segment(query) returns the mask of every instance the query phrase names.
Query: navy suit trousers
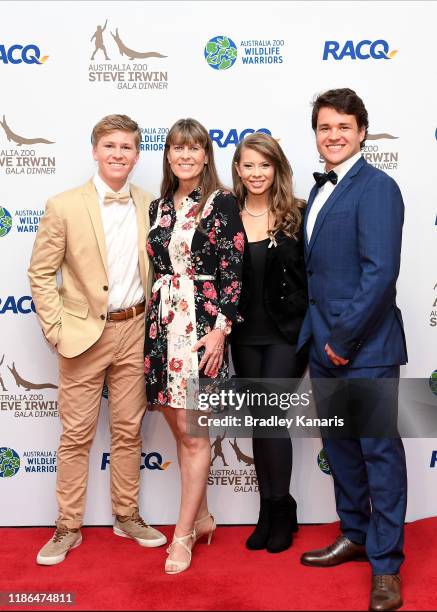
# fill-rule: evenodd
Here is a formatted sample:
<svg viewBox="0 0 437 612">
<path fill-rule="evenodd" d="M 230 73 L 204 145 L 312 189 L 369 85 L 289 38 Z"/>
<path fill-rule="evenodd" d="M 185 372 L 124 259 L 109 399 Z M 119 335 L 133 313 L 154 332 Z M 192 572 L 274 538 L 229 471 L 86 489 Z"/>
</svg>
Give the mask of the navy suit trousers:
<svg viewBox="0 0 437 612">
<path fill-rule="evenodd" d="M 396 436 L 390 437 L 365 437 L 346 439 L 339 439 L 332 437 L 323 438 L 324 449 L 333 475 L 337 510 L 341 523 L 341 532 L 354 543 L 365 544 L 373 575 L 386 574 L 397 574 L 403 561 L 404 525 L 407 501 L 407 477 L 404 447 L 401 438 Z M 399 377 L 399 366 L 358 368 L 342 367 L 328 368 L 319 362 L 313 347 L 310 353 L 310 371 L 319 412 L 324 413 L 323 399 L 317 394 L 317 379 L 335 378 L 340 379 L 372 379 L 389 378 L 395 381 L 393 391 L 388 398 L 386 393 L 373 395 L 369 411 L 390 415 L 390 419 L 397 419 L 397 388 L 396 381 Z"/>
</svg>

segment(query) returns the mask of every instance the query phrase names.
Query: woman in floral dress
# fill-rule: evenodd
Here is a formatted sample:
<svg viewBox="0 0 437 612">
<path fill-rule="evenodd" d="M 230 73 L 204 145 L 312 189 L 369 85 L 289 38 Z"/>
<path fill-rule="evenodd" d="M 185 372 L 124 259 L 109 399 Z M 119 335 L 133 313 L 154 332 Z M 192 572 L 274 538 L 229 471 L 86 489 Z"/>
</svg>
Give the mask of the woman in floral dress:
<svg viewBox="0 0 437 612">
<path fill-rule="evenodd" d="M 194 119 L 182 119 L 175 123 L 168 133 L 164 152 L 161 197 L 150 204 L 150 230 L 147 247 L 154 269 L 154 281 L 147 315 L 145 353 L 145 367 L 147 398 L 152 406 L 162 411 L 176 439 L 181 475 L 181 508 L 165 567 L 166 573 L 178 573 L 187 569 L 191 561 L 191 548 L 198 538 L 206 534 L 209 542 L 216 525 L 207 508 L 206 487 L 210 461 L 210 444 L 207 432 L 202 436 L 192 437 L 187 429 L 188 415 L 195 406 L 187 405 L 187 380 L 204 376 L 219 379 L 228 377 L 227 338 L 234 322 L 238 319 L 237 309 L 241 286 L 244 232 L 235 198 L 220 185 L 214 163 L 212 142 L 205 128 Z"/>
</svg>

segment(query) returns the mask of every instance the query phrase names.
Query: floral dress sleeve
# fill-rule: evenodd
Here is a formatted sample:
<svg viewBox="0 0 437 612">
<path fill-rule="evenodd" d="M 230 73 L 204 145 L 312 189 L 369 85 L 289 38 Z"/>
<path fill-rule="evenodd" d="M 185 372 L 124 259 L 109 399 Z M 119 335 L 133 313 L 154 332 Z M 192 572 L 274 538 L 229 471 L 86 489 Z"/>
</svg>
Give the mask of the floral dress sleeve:
<svg viewBox="0 0 437 612">
<path fill-rule="evenodd" d="M 149 206 L 149 216 L 150 228 L 152 228 L 155 223 L 157 215 L 160 200 L 159 198 L 152 201 Z"/>
<path fill-rule="evenodd" d="M 244 241 L 244 230 L 235 196 L 228 192 L 219 192 L 214 201 L 214 206 L 216 214 L 215 223 L 217 250 L 219 265 L 219 311 L 214 327 L 221 329 L 233 322 L 242 321 L 237 309 L 241 292 L 243 265 Z"/>
</svg>

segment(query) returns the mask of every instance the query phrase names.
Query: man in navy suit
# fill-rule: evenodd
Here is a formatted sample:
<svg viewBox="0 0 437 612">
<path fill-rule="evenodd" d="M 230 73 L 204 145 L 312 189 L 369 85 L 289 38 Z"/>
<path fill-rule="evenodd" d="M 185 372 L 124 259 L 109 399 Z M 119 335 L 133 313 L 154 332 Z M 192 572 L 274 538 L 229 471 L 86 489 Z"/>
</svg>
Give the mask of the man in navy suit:
<svg viewBox="0 0 437 612">
<path fill-rule="evenodd" d="M 340 519 L 341 534 L 334 543 L 322 549 L 304 553 L 300 562 L 310 566 L 327 567 L 354 560 L 368 559 L 373 570 L 369 610 L 394 610 L 402 605 L 399 570 L 403 560 L 403 531 L 407 499 L 407 482 L 405 456 L 402 440 L 395 434 L 388 438 L 384 433 L 388 429 L 396 432 L 398 383 L 400 366 L 408 361 L 401 314 L 396 304 L 396 282 L 399 271 L 404 205 L 398 185 L 391 177 L 367 163 L 360 153 L 367 135 L 368 115 L 362 100 L 351 89 L 335 89 L 322 94 L 314 101 L 312 119 L 318 151 L 325 161 L 325 173 L 314 173 L 316 183 L 310 194 L 305 221 L 305 244 L 309 299 L 309 308 L 301 331 L 298 347 L 310 341 L 310 370 L 320 411 L 332 411 L 334 405 L 333 395 L 317 393 L 317 381 L 352 385 L 358 381 L 370 388 L 364 409 L 382 424 L 379 432 L 340 439 L 340 434 L 324 436 L 324 448 L 333 474 L 337 509 Z M 345 406 L 351 413 L 355 408 L 348 399 Z"/>
</svg>

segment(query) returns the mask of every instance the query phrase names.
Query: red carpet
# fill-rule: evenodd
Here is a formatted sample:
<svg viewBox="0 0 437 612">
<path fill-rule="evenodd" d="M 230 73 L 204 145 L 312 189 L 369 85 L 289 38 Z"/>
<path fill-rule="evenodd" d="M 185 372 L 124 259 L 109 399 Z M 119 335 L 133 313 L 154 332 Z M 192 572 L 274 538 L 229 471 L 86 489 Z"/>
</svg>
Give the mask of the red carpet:
<svg viewBox="0 0 437 612">
<path fill-rule="evenodd" d="M 196 546 L 191 567 L 187 572 L 174 576 L 166 576 L 163 571 L 165 548 L 143 549 L 131 541 L 115 536 L 109 528 L 83 528 L 84 542 L 69 554 L 63 563 L 50 567 L 36 566 L 35 559 L 37 551 L 53 532 L 47 528 L 0 528 L 0 591 L 49 592 L 72 591 L 76 596 L 76 606 L 2 606 L 3 610 L 228 610 L 367 610 L 371 570 L 367 563 L 351 563 L 331 569 L 306 568 L 298 562 L 303 551 L 325 545 L 336 537 L 339 524 L 301 527 L 292 548 L 284 553 L 273 555 L 264 551 L 252 552 L 245 549 L 244 542 L 251 527 L 219 527 L 209 548 L 201 541 Z M 416 521 L 406 526 L 406 561 L 402 570 L 405 610 L 437 610 L 437 518 Z M 164 526 L 163 530 L 169 537 L 173 528 Z"/>
</svg>

